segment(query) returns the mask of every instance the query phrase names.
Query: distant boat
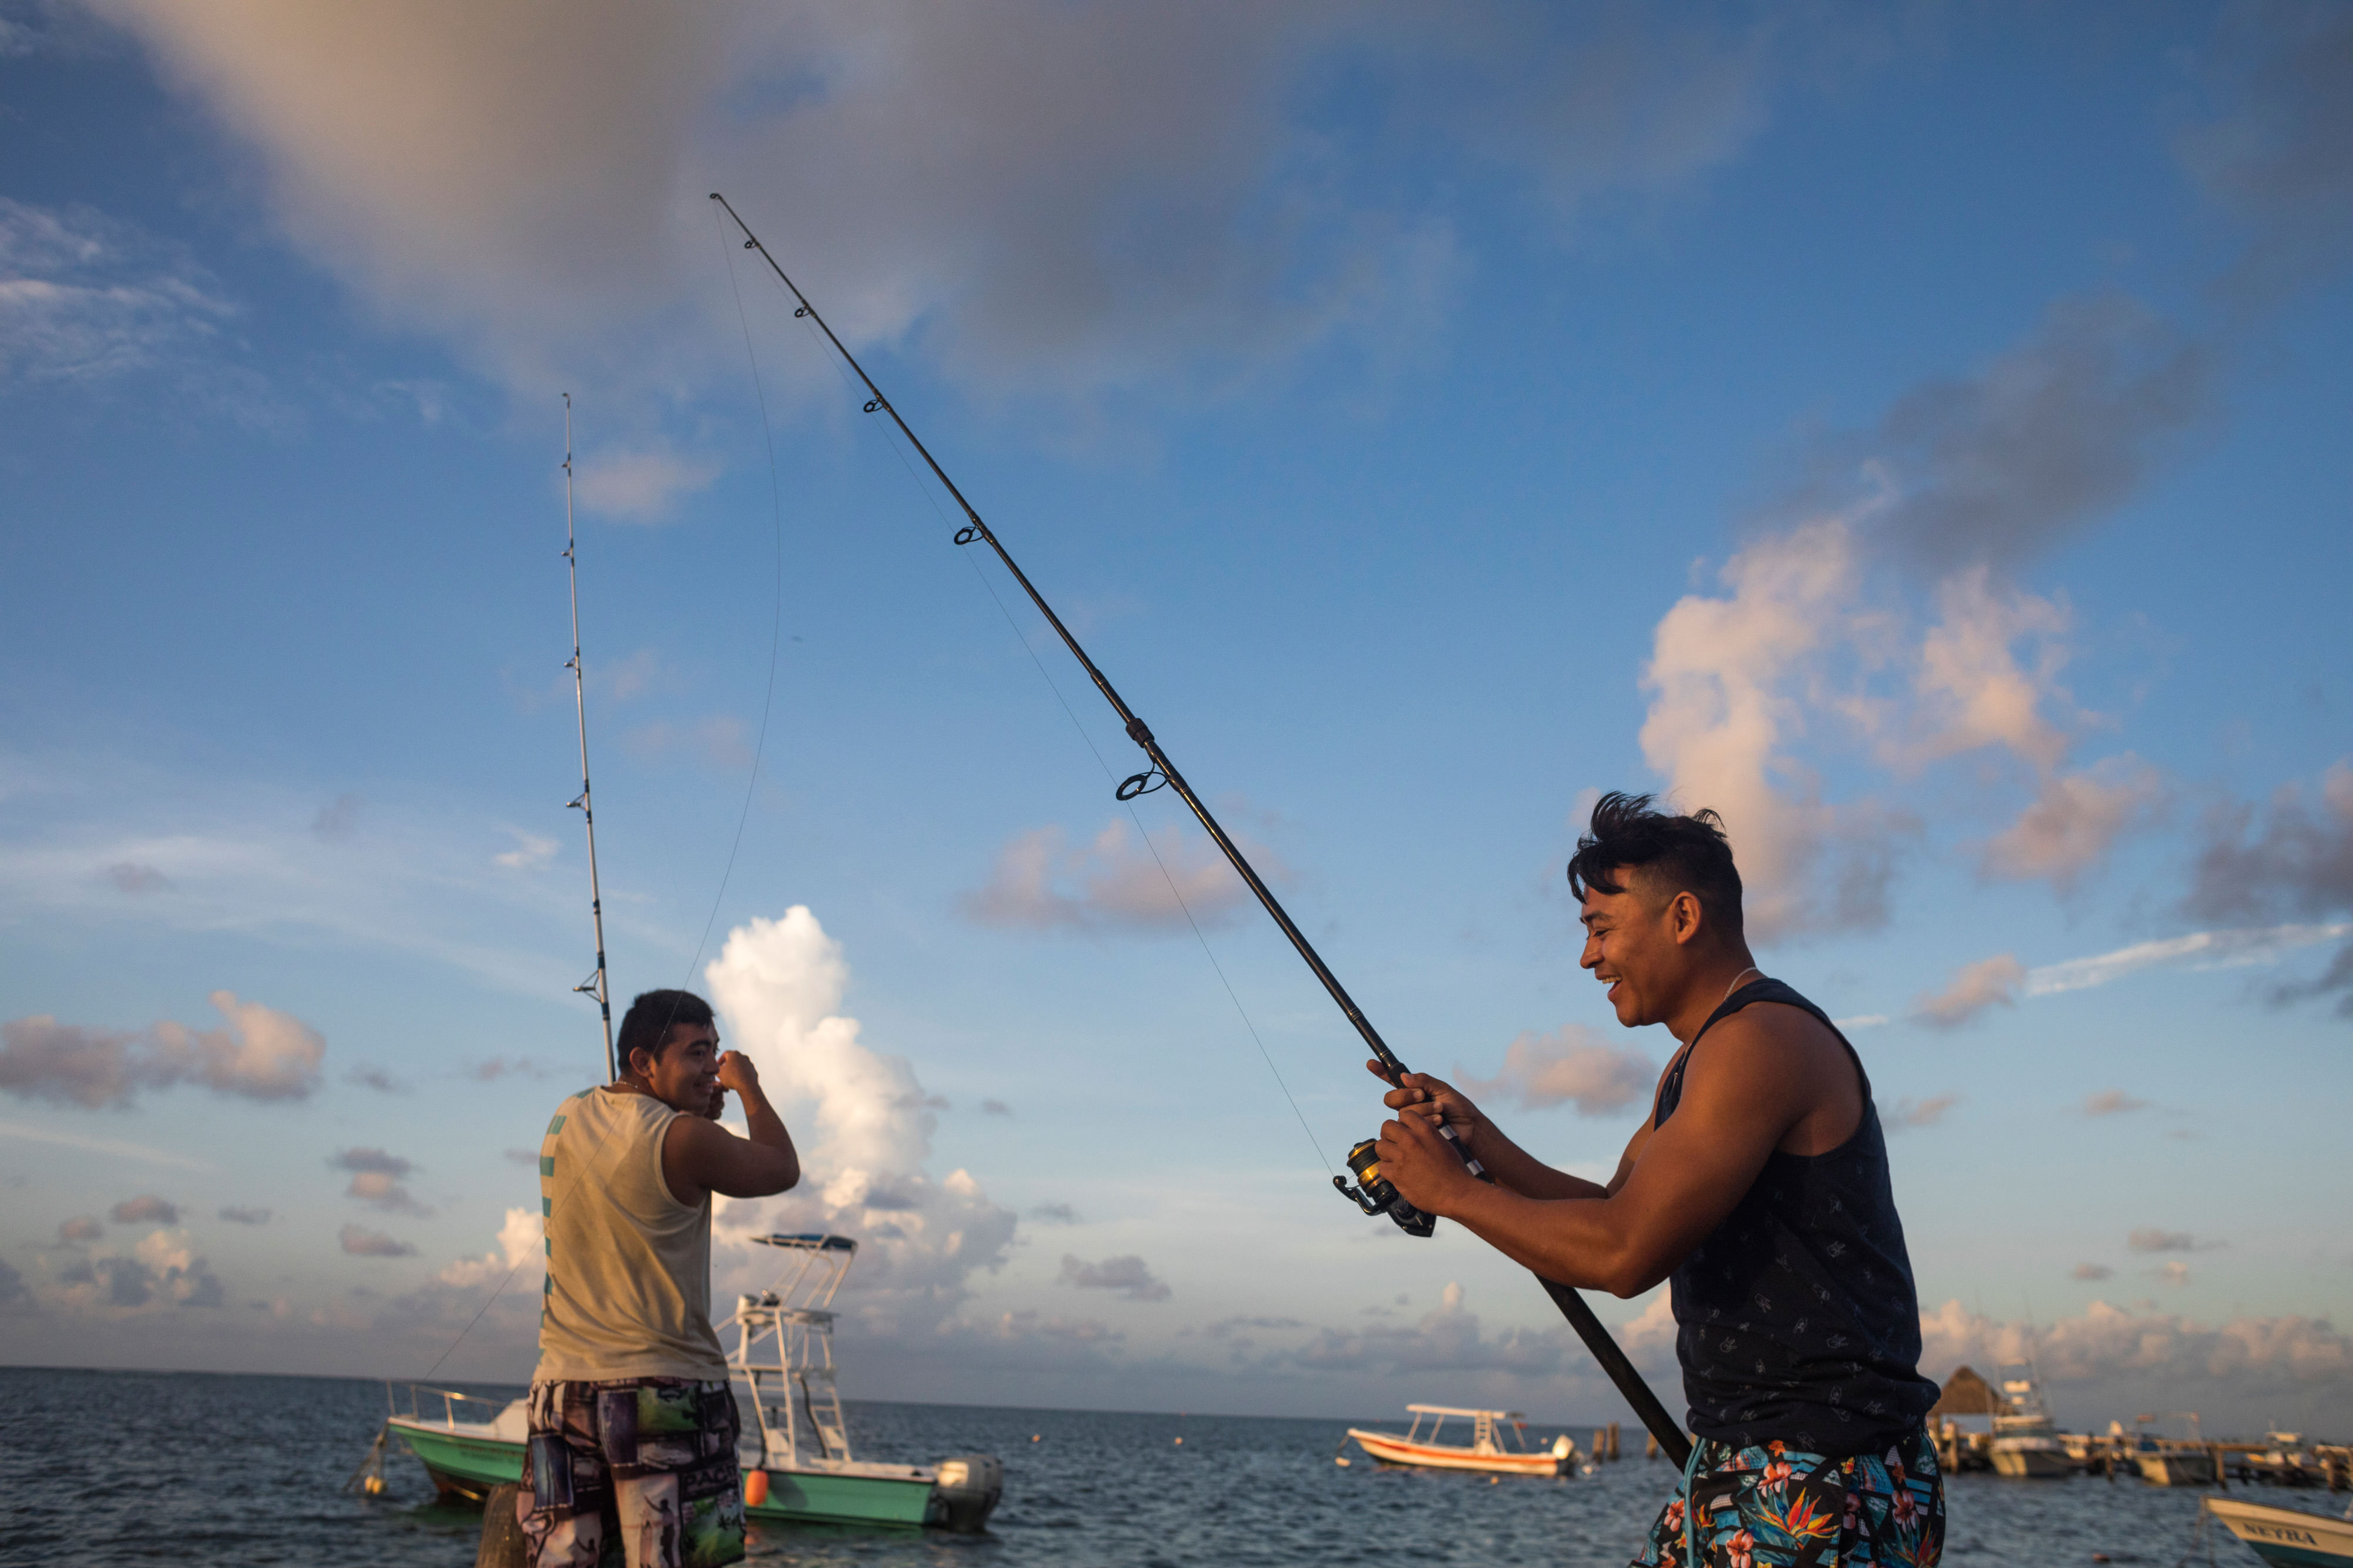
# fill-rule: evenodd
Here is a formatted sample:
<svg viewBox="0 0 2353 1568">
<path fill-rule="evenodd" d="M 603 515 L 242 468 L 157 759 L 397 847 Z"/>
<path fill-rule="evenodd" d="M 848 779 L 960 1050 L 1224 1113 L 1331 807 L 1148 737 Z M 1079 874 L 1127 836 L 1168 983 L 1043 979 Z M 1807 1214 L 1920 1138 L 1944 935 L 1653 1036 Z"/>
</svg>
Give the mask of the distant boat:
<svg viewBox="0 0 2353 1568">
<path fill-rule="evenodd" d="M 2200 1500 L 2202 1509 L 2274 1568 L 2353 1568 L 2353 1521 L 2278 1507 L 2208 1495 Z"/>
<path fill-rule="evenodd" d="M 2162 1486 L 2216 1484 L 2220 1475 L 2215 1450 L 2201 1440 L 2199 1415 L 2193 1412 L 2176 1412 L 2188 1421 L 2189 1438 L 2185 1442 L 2157 1437 L 2139 1429 L 2166 1416 L 2145 1414 L 2135 1417 L 2135 1443 L 2133 1458 L 2145 1481 Z"/>
<path fill-rule="evenodd" d="M 727 1362 L 757 1423 L 740 1446 L 746 1516 L 754 1520 L 982 1530 L 1002 1490 L 1002 1465 L 992 1456 L 966 1454 L 926 1467 L 861 1461 L 852 1458 L 834 1380 L 829 1304 L 856 1252 L 855 1241 L 834 1235 L 774 1235 L 751 1239 L 794 1254 L 799 1261 L 778 1289 L 743 1297 L 726 1326 L 736 1331 Z M 489 1420 L 459 1420 L 462 1406 L 491 1403 L 451 1391 L 387 1383 L 409 1390 L 409 1409 L 389 1416 L 385 1426 L 416 1454 L 442 1496 L 480 1502 L 499 1483 L 521 1481 L 527 1433 L 526 1402 L 515 1399 Z M 439 1418 L 433 1418 L 425 1401 L 440 1400 Z"/>
<path fill-rule="evenodd" d="M 1993 1416 L 1989 1457 L 1995 1471 L 2002 1476 L 2023 1479 L 2056 1479 L 2073 1474 L 2078 1466 L 2058 1436 L 2030 1363 L 2025 1376 L 2001 1382 L 2002 1408 Z"/>
<path fill-rule="evenodd" d="M 1576 1444 L 1564 1433 L 1546 1449 L 1529 1451 L 1519 1445 L 1526 1422 L 1519 1412 L 1414 1405 L 1407 1406 L 1413 1418 L 1406 1435 L 1350 1427 L 1345 1432 L 1373 1459 L 1387 1466 L 1459 1469 L 1535 1476 L 1557 1476 L 1571 1473 L 1577 1458 Z M 1468 1418 L 1472 1423 L 1470 1444 L 1443 1444 L 1437 1439 L 1448 1418 Z"/>
</svg>

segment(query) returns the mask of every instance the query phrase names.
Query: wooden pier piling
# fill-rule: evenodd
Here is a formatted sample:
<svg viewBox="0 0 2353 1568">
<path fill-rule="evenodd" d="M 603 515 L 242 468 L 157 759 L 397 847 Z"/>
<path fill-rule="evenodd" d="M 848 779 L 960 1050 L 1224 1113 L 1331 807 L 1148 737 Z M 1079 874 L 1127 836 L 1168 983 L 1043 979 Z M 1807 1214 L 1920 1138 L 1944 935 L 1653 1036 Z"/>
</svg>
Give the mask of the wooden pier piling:
<svg viewBox="0 0 2353 1568">
<path fill-rule="evenodd" d="M 483 1524 L 474 1568 L 527 1568 L 529 1559 L 528 1543 L 521 1526 L 517 1505 L 520 1488 L 516 1483 L 502 1483 L 493 1488 L 485 1501 Z"/>
</svg>

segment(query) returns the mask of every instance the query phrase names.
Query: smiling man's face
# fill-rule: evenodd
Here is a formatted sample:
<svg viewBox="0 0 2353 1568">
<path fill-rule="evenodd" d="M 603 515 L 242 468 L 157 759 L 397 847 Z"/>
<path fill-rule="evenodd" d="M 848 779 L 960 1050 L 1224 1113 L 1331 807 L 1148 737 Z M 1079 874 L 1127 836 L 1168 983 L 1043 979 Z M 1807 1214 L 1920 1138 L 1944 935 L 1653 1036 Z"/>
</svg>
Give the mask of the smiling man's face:
<svg viewBox="0 0 2353 1568">
<path fill-rule="evenodd" d="M 641 1049 L 632 1053 L 632 1076 L 654 1097 L 680 1110 L 701 1114 L 711 1104 L 718 1088 L 717 1069 L 721 1055 L 717 1032 L 712 1025 L 673 1025 L 667 1043 L 657 1060 Z"/>
<path fill-rule="evenodd" d="M 1631 1027 L 1664 1021 L 1689 956 L 1675 938 L 1674 900 L 1659 898 L 1638 869 L 1615 868 L 1610 876 L 1623 890 L 1608 894 L 1587 883 L 1579 919 L 1588 934 L 1579 964 L 1609 986 L 1609 998 L 1621 1026 Z"/>
</svg>

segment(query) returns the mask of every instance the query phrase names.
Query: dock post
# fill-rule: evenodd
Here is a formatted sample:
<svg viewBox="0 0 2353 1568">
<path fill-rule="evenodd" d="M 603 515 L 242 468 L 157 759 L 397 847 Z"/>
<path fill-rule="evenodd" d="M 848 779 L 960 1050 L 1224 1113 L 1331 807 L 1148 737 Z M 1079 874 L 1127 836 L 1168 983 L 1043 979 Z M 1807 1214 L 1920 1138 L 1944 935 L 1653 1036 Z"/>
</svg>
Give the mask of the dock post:
<svg viewBox="0 0 2353 1568">
<path fill-rule="evenodd" d="M 1644 1454 L 1645 1459 L 1655 1459 L 1659 1454 L 1659 1444 L 1655 1435 L 1646 1434 Z"/>
<path fill-rule="evenodd" d="M 520 1488 L 516 1483 L 502 1483 L 492 1489 L 485 1501 L 483 1524 L 474 1568 L 527 1568 L 530 1550 L 518 1516 L 517 1502 Z"/>
</svg>

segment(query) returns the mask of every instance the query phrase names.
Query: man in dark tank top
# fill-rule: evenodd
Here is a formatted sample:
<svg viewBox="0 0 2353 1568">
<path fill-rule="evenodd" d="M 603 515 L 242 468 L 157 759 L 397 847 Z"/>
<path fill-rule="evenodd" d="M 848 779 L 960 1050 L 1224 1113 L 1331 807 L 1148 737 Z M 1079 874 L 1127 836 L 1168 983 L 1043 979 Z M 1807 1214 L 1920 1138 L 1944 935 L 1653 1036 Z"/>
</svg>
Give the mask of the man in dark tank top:
<svg viewBox="0 0 2353 1568">
<path fill-rule="evenodd" d="M 1382 1127 L 1378 1168 L 1416 1207 L 1454 1220 L 1545 1279 L 1630 1298 L 1670 1280 L 1694 1458 L 1634 1562 L 1637 1568 L 1936 1563 L 1945 1533 L 1942 1484 L 1923 1418 L 1939 1392 L 1916 1371 L 1921 1344 L 1917 1302 L 1870 1082 L 1854 1050 L 1817 1005 L 1757 969 L 1743 937 L 1740 879 L 1717 816 L 1660 813 L 1647 795 L 1604 795 L 1567 870 L 1588 936 L 1580 963 L 1603 983 L 1622 1026 L 1664 1025 L 1680 1046 L 1662 1074 L 1651 1110 L 1605 1186 L 1552 1169 L 1521 1149 L 1455 1088 L 1413 1073 L 1384 1098 L 1398 1117 Z M 1441 1121 L 1493 1179 L 1479 1181 L 1434 1130 Z"/>
</svg>

